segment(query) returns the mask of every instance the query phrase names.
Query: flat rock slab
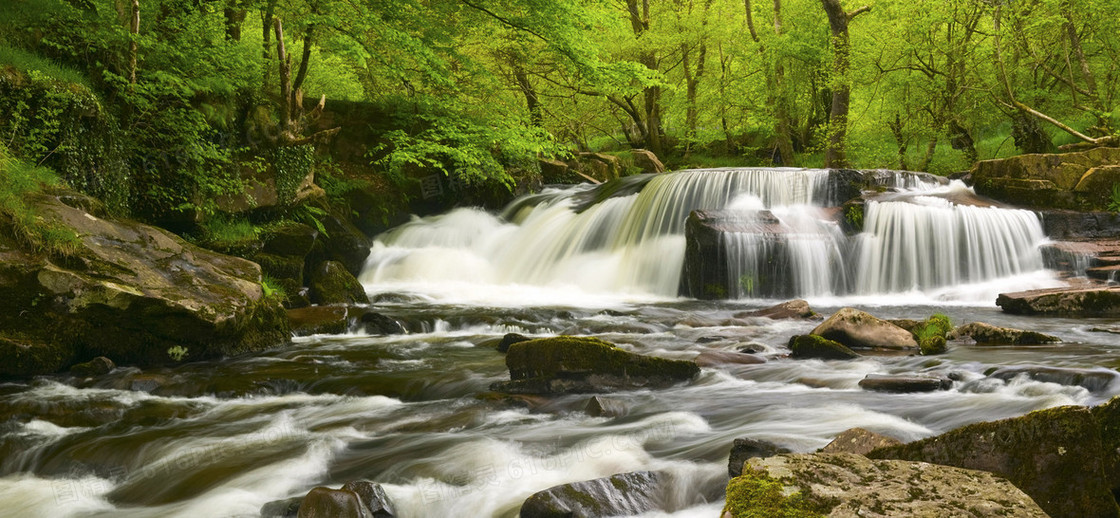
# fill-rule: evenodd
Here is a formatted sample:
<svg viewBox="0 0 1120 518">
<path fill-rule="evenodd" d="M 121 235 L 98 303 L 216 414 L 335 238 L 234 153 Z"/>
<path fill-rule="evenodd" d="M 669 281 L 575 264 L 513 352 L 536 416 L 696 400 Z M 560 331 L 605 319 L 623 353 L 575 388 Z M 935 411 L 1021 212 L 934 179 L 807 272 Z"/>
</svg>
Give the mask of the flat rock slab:
<svg viewBox="0 0 1120 518">
<path fill-rule="evenodd" d="M 1080 317 L 1120 317 L 1120 287 L 1084 287 L 1080 288 L 1057 288 L 1000 294 L 995 303 L 1008 313 L 1026 315 L 1046 315 Z"/>
<path fill-rule="evenodd" d="M 947 390 L 952 387 L 952 381 L 946 378 L 941 378 L 918 376 L 899 376 L 877 375 L 872 374 L 859 381 L 859 386 L 865 390 L 894 393 L 929 392 Z"/>
<path fill-rule="evenodd" d="M 753 470 L 752 477 L 735 479 L 729 484 L 728 511 L 724 516 L 734 517 L 737 506 L 757 510 L 759 506 L 740 501 L 740 496 L 749 493 L 738 490 L 738 485 L 750 485 L 760 472 L 783 484 L 785 497 L 797 491 L 829 517 L 899 517 L 903 516 L 938 517 L 1047 517 L 1046 513 L 1025 494 L 1005 479 L 985 472 L 919 462 L 886 460 L 874 461 L 859 455 L 847 453 L 787 454 L 749 460 L 747 464 Z"/>
</svg>

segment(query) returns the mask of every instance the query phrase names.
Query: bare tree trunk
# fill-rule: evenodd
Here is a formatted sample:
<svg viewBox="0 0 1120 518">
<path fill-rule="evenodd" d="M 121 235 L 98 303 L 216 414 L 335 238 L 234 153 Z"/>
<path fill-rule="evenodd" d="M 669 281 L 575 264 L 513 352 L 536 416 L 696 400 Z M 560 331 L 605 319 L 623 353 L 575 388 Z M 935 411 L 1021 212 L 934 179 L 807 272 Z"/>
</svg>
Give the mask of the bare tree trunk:
<svg viewBox="0 0 1120 518">
<path fill-rule="evenodd" d="M 644 110 L 644 138 L 647 148 L 658 156 L 662 156 L 662 134 L 660 116 L 660 87 L 653 86 L 645 88 L 643 92 Z M 639 37 L 649 29 L 650 20 L 649 13 L 649 0 L 643 0 L 639 9 L 638 0 L 627 0 L 627 7 L 632 27 L 635 37 Z M 645 50 L 641 52 L 638 61 L 651 71 L 656 71 L 658 67 L 657 58 L 652 51 Z M 641 120 L 636 118 L 635 122 L 642 126 Z"/>
<path fill-rule="evenodd" d="M 526 105 L 530 118 L 530 123 L 534 126 L 539 128 L 543 126 L 543 115 L 538 95 L 535 88 L 530 81 L 527 73 L 514 58 L 511 63 L 514 71 L 515 79 L 526 101 Z"/>
<path fill-rule="evenodd" d="M 917 168 L 918 171 L 926 172 L 929 170 L 936 148 L 938 140 L 937 137 L 932 137 L 928 143 L 922 159 Z"/>
<path fill-rule="evenodd" d="M 779 161 L 784 165 L 794 165 L 796 161 L 793 148 L 792 133 L 792 124 L 789 114 L 789 104 L 783 92 L 784 86 L 784 65 L 776 55 L 772 62 L 773 68 L 772 72 L 766 75 L 767 104 L 774 108 L 775 126 L 775 144 L 778 150 L 780 157 Z M 750 0 L 744 0 L 748 30 L 752 39 L 758 46 L 758 52 L 761 58 L 766 59 L 766 48 L 762 43 L 755 28 Z M 781 36 L 783 29 L 783 24 L 781 10 L 781 0 L 773 0 L 774 11 L 773 28 L 776 36 Z"/>
<path fill-rule="evenodd" d="M 273 29 L 273 23 L 276 5 L 279 0 L 269 0 L 264 11 L 262 13 L 262 53 L 264 66 L 263 77 L 263 89 L 267 90 L 270 86 L 271 56 L 271 33 Z"/>
<path fill-rule="evenodd" d="M 135 85 L 137 80 L 136 75 L 138 63 L 138 39 L 140 27 L 140 11 L 139 0 L 131 0 L 130 23 L 130 39 L 128 55 L 128 75 L 130 85 Z"/>
<path fill-rule="evenodd" d="M 280 85 L 280 111 L 281 109 L 280 122 L 282 133 L 288 133 L 291 128 L 292 116 L 289 103 L 292 95 L 290 74 L 291 70 L 290 58 L 287 54 L 284 41 L 282 24 L 279 18 L 274 19 L 274 27 L 277 44 L 277 56 L 279 63 Z"/>
<path fill-rule="evenodd" d="M 832 36 L 833 60 L 832 102 L 829 119 L 828 144 L 825 156 L 825 167 L 832 168 L 849 167 L 846 155 L 846 137 L 850 99 L 850 82 L 848 78 L 850 48 L 848 28 L 850 21 L 856 16 L 871 9 L 868 5 L 850 13 L 843 10 L 840 0 L 822 0 L 822 4 L 827 15 Z"/>
<path fill-rule="evenodd" d="M 894 121 L 887 123 L 898 145 L 898 167 L 902 170 L 908 170 L 906 155 L 908 147 L 908 139 L 905 138 L 903 131 L 903 124 L 901 120 L 900 114 L 896 113 Z"/>
</svg>

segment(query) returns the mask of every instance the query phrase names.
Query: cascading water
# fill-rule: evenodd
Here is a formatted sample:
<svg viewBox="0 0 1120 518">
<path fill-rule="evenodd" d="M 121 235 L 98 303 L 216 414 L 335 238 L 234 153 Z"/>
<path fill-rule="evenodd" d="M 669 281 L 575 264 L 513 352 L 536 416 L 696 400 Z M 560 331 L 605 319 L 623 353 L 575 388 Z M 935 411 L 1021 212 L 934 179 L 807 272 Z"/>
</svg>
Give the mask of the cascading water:
<svg viewBox="0 0 1120 518">
<path fill-rule="evenodd" d="M 835 183 L 829 170 L 771 168 L 698 170 L 655 176 L 638 193 L 618 195 L 587 204 L 587 188 L 551 192 L 519 200 L 505 212 L 506 220 L 477 210 L 459 209 L 446 215 L 415 221 L 377 239 L 362 280 L 371 285 L 417 282 L 458 282 L 470 284 L 521 286 L 575 286 L 586 292 L 629 293 L 675 296 L 681 288 L 681 274 L 685 259 L 685 222 L 692 210 L 725 211 L 741 223 L 763 208 L 777 222 L 763 230 L 735 229 L 723 233 L 718 296 L 737 298 L 767 298 L 896 293 L 987 281 L 1043 269 L 1038 245 L 1046 240 L 1036 217 L 1027 211 L 961 204 L 960 198 L 971 193 L 960 182 L 945 186 L 926 175 L 885 171 L 863 173 L 868 182 L 903 191 L 867 202 L 862 217 L 863 233 L 853 238 L 844 235 L 827 206 L 836 206 Z"/>
</svg>

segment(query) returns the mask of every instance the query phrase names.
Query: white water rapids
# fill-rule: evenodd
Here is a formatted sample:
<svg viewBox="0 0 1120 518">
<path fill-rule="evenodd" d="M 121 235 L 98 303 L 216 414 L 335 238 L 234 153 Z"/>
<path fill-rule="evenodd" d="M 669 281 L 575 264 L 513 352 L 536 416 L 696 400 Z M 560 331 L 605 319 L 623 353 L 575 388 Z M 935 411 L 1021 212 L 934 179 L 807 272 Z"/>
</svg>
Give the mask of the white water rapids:
<svg viewBox="0 0 1120 518">
<path fill-rule="evenodd" d="M 847 237 L 828 213 L 827 172 L 779 170 L 686 172 L 654 178 L 639 192 L 588 204 L 573 191 L 558 191 L 513 205 L 505 218 L 470 208 L 418 220 L 379 237 L 362 279 L 378 311 L 401 321 L 410 332 L 396 336 L 322 335 L 296 339 L 293 345 L 249 356 L 144 370 L 125 368 L 89 383 L 62 375 L 0 384 L 0 515 L 36 517 L 136 517 L 259 516 L 264 504 L 362 478 L 382 483 L 402 518 L 443 516 L 514 517 L 527 496 L 555 485 L 645 469 L 668 474 L 660 517 L 719 517 L 730 445 L 739 436 L 766 440 L 799 452 L 814 451 L 845 429 L 862 427 L 909 441 L 967 424 L 1012 416 L 1061 404 L 1098 405 L 1120 391 L 1113 368 L 1120 363 L 1120 335 L 1091 331 L 1113 323 L 1091 319 L 1026 318 L 1002 314 L 993 304 L 995 293 L 1061 283 L 1041 266 L 1037 248 L 1045 240 L 1031 212 L 958 204 L 963 187 L 899 175 L 885 181 L 898 189 L 866 204 L 861 233 Z M 735 316 L 776 302 L 740 293 L 734 301 L 701 301 L 677 297 L 684 258 L 684 220 L 693 209 L 755 210 L 767 208 L 787 227 L 789 286 L 824 315 L 851 304 L 884 318 L 924 318 L 941 311 L 956 324 L 979 321 L 1055 334 L 1065 342 L 1043 347 L 982 347 L 952 343 L 944 356 L 868 356 L 855 361 L 792 360 L 786 357 L 789 337 L 810 331 L 819 322 Z M 594 335 L 638 353 L 690 360 L 705 350 L 730 352 L 748 348 L 768 360 L 765 364 L 706 366 L 695 381 L 672 388 L 607 394 L 623 409 L 617 416 L 589 416 L 585 394 L 511 401 L 488 392 L 490 384 L 508 379 L 508 370 L 493 344 L 509 331 L 533 336 Z M 869 374 L 941 375 L 954 380 L 951 390 L 921 394 L 890 394 L 861 390 L 857 383 Z M 749 233 L 723 236 L 738 254 L 732 280 L 742 289 L 749 253 L 760 251 Z M 993 369 L 1041 367 L 1073 369 L 1045 379 L 988 375 Z"/>
</svg>

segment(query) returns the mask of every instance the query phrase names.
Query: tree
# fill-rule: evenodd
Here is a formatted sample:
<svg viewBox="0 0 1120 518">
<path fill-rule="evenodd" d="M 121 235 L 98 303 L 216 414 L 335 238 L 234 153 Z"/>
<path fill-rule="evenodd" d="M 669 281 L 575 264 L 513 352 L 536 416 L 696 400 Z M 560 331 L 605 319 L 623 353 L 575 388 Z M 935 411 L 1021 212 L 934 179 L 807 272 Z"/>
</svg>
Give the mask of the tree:
<svg viewBox="0 0 1120 518">
<path fill-rule="evenodd" d="M 848 167 L 846 152 L 846 144 L 848 117 L 850 102 L 850 80 L 848 76 L 850 64 L 850 52 L 848 27 L 852 19 L 861 14 L 870 11 L 870 6 L 865 6 L 850 12 L 845 11 L 839 0 L 822 0 L 822 4 L 827 15 L 832 38 L 833 60 L 831 85 L 832 89 L 832 100 L 829 120 L 828 143 L 825 158 L 825 167 L 834 168 Z"/>
</svg>

